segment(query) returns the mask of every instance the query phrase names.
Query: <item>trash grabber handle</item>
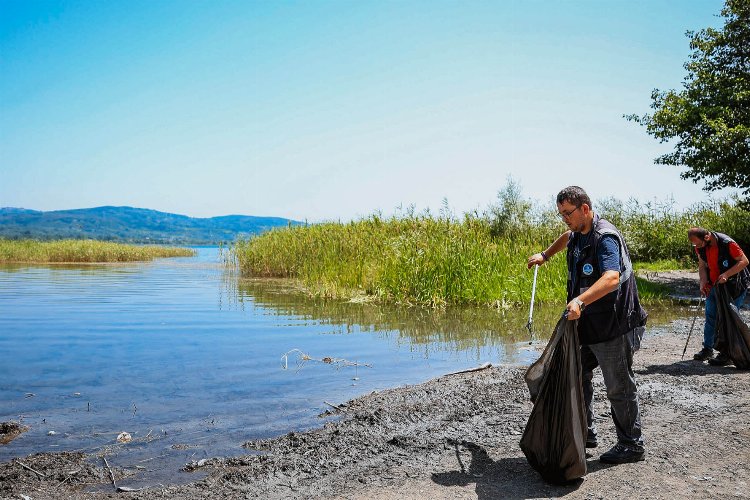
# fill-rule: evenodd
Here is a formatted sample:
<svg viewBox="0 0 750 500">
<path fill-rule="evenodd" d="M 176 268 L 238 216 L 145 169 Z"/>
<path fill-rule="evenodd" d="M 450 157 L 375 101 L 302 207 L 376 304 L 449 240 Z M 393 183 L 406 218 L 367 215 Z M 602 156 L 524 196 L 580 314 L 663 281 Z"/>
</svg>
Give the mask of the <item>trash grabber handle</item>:
<svg viewBox="0 0 750 500">
<path fill-rule="evenodd" d="M 533 311 L 534 307 L 535 293 L 537 281 L 537 277 L 539 266 L 537 263 L 534 267 L 534 273 L 532 289 L 530 308 L 529 317 L 527 324 L 527 328 L 530 334 L 530 340 L 533 340 L 533 332 L 532 328 L 533 318 Z"/>
<path fill-rule="evenodd" d="M 701 296 L 699 300 L 699 304 L 696 313 L 693 317 L 693 319 L 689 333 L 682 354 L 681 359 L 683 359 L 686 352 L 689 341 L 696 322 L 697 318 L 701 311 L 701 306 L 706 297 Z"/>
</svg>

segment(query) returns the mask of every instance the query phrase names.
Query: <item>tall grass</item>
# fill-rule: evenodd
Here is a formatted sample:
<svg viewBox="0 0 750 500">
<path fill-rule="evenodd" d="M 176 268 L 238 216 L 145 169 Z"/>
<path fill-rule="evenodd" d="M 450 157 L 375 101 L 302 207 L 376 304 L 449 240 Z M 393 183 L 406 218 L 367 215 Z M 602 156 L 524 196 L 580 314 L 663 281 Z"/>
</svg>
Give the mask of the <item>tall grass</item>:
<svg viewBox="0 0 750 500">
<path fill-rule="evenodd" d="M 175 247 L 133 245 L 91 240 L 60 240 L 56 241 L 14 240 L 0 239 L 0 262 L 23 263 L 71 263 L 82 262 L 86 263 L 148 261 L 158 258 L 165 257 L 191 256 L 196 253 L 191 249 Z"/>
<path fill-rule="evenodd" d="M 616 225 L 623 233 L 627 241 L 631 255 L 636 262 L 649 263 L 656 263 L 660 261 L 676 261 L 685 266 L 692 267 L 696 261 L 687 238 L 687 232 L 690 227 L 697 226 L 731 235 L 746 251 L 750 250 L 750 212 L 736 199 L 697 203 L 683 210 L 676 210 L 673 199 L 642 203 L 633 199 L 626 202 L 610 198 L 595 204 L 596 211 Z"/>
<path fill-rule="evenodd" d="M 432 217 L 428 214 L 410 214 L 404 217 L 382 218 L 376 215 L 347 224 L 331 223 L 275 229 L 261 236 L 236 243 L 231 249 L 242 274 L 248 276 L 291 277 L 299 278 L 313 294 L 329 297 L 350 297 L 358 295 L 368 295 L 387 302 L 440 306 L 449 303 L 465 303 L 507 305 L 518 303 L 530 294 L 532 274 L 525 266 L 526 256 L 541 249 L 538 242 L 530 233 L 514 239 L 492 237 L 488 222 L 470 215 L 459 221 L 447 216 Z M 539 273 L 538 296 L 542 299 L 551 299 L 560 293 L 558 283 L 564 283 L 565 267 L 562 259 L 555 259 Z"/>
<path fill-rule="evenodd" d="M 440 306 L 447 304 L 487 304 L 504 307 L 530 302 L 533 272 L 526 269 L 526 257 L 545 248 L 566 229 L 556 215 L 554 204 L 546 209 L 524 199 L 517 185 L 511 181 L 498 195 L 498 200 L 483 213 L 476 212 L 457 217 L 444 210 L 438 215 L 408 213 L 387 218 L 376 215 L 348 223 L 328 223 L 280 228 L 250 239 L 236 242 L 229 253 L 244 276 L 291 277 L 299 279 L 313 295 L 346 298 L 360 295 L 387 302 Z M 653 204 L 625 203 L 610 199 L 595 205 L 595 209 L 614 223 L 624 234 L 635 262 L 652 262 L 691 268 L 695 261 L 685 233 L 691 225 L 701 225 L 730 234 L 741 241 L 750 241 L 750 220 L 748 212 L 730 201 L 697 205 L 684 211 L 675 211 L 673 203 Z M 560 301 L 565 295 L 567 271 L 563 252 L 539 269 L 536 298 L 541 301 Z M 665 295 L 666 288 L 639 280 L 640 295 L 647 302 L 657 301 Z"/>
</svg>

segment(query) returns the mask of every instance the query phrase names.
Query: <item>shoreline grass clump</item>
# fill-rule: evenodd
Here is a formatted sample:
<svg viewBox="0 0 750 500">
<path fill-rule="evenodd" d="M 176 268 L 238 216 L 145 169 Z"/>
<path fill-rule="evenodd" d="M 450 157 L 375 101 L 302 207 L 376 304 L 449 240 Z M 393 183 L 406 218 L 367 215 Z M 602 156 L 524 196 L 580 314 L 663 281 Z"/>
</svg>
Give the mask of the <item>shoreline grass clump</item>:
<svg viewBox="0 0 750 500">
<path fill-rule="evenodd" d="M 336 298 L 349 298 L 364 295 L 380 301 L 411 305 L 442 306 L 448 304 L 483 304 L 504 307 L 526 302 L 530 299 L 533 271 L 526 269 L 526 255 L 540 251 L 539 236 L 548 239 L 555 237 L 546 224 L 537 224 L 533 233 L 513 231 L 513 236 L 496 236 L 498 229 L 487 219 L 476 214 L 467 214 L 461 220 L 449 214 L 438 215 L 408 213 L 401 217 L 384 218 L 378 215 L 347 223 L 328 223 L 278 228 L 250 239 L 237 241 L 229 251 L 242 276 L 271 277 L 287 277 L 299 279 L 313 295 Z M 555 258 L 539 273 L 537 295 L 540 300 L 558 300 L 562 289 L 564 293 L 566 271 L 564 259 Z M 512 231 L 511 224 L 506 224 L 505 230 Z"/>
<path fill-rule="evenodd" d="M 195 251 L 188 248 L 147 245 L 137 245 L 91 240 L 63 240 L 49 241 L 0 239 L 0 262 L 9 263 L 96 263 L 149 261 L 157 258 L 191 256 L 195 255 Z"/>
<path fill-rule="evenodd" d="M 403 215 L 387 218 L 377 215 L 346 223 L 328 222 L 319 224 L 278 228 L 249 239 L 237 241 L 230 249 L 230 263 L 237 266 L 242 276 L 296 278 L 312 295 L 335 298 L 350 298 L 365 296 L 377 301 L 438 307 L 450 304 L 471 304 L 509 307 L 530 303 L 533 271 L 526 268 L 527 256 L 541 251 L 567 229 L 557 216 L 553 202 L 545 209 L 523 198 L 517 185 L 511 181 L 499 192 L 497 202 L 482 213 L 475 212 L 456 217 L 446 209 L 436 216 L 429 213 L 416 214 L 412 210 Z M 735 200 L 698 204 L 679 212 L 670 201 L 659 204 L 640 204 L 632 200 L 627 203 L 610 199 L 594 204 L 594 209 L 619 227 L 628 243 L 636 269 L 695 269 L 696 261 L 686 235 L 689 226 L 699 225 L 732 235 L 742 245 L 750 241 L 750 213 Z M 536 296 L 540 302 L 559 302 L 565 295 L 567 271 L 563 251 L 539 269 Z M 637 278 L 642 300 L 647 303 L 664 302 L 668 291 L 665 287 Z"/>
</svg>

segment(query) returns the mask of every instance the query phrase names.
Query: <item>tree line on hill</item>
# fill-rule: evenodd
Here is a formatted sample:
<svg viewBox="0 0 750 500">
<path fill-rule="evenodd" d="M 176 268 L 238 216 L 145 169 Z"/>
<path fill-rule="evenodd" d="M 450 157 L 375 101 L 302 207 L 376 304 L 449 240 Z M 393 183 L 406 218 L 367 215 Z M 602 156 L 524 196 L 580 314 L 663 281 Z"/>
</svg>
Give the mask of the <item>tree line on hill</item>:
<svg viewBox="0 0 750 500">
<path fill-rule="evenodd" d="M 259 234 L 273 228 L 301 224 L 296 221 L 278 217 L 264 217 L 233 215 L 205 218 L 197 218 L 140 208 L 104 206 L 95 208 L 51 211 L 40 211 L 8 207 L 0 209 L 0 238 L 49 240 L 64 239 L 91 239 L 135 243 L 181 244 L 217 244 L 223 242 L 231 242 L 238 238 Z"/>
</svg>

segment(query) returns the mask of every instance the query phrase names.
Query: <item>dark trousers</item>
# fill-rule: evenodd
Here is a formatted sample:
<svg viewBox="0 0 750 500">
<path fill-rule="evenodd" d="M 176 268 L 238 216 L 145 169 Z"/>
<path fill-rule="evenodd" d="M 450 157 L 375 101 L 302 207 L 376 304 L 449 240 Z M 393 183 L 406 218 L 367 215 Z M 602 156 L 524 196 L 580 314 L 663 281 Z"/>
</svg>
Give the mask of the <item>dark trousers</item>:
<svg viewBox="0 0 750 500">
<path fill-rule="evenodd" d="M 588 430 L 590 436 L 596 436 L 596 428 L 594 424 L 592 405 L 593 391 L 593 371 L 597 366 L 601 367 L 619 443 L 633 449 L 642 450 L 643 444 L 637 388 L 632 368 L 633 356 L 633 344 L 630 335 L 626 334 L 605 342 L 581 346 L 582 375 L 584 399 L 586 407 Z"/>
<path fill-rule="evenodd" d="M 703 346 L 709 348 L 713 348 L 715 341 L 715 331 L 718 307 L 716 293 L 715 294 L 716 287 L 712 287 L 709 294 L 706 298 L 705 305 L 705 314 L 704 339 Z M 736 298 L 732 300 L 732 302 L 738 310 L 742 307 L 747 294 L 747 290 Z"/>
</svg>

